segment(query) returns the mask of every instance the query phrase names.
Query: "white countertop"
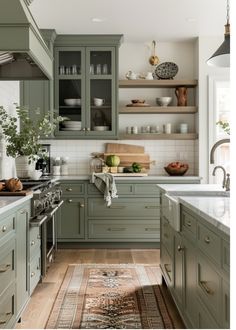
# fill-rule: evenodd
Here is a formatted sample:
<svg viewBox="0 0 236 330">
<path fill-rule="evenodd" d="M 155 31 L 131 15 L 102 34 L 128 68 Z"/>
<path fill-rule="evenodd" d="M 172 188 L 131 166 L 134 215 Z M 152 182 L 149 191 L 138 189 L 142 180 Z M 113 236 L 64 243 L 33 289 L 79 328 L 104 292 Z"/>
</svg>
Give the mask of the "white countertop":
<svg viewBox="0 0 236 330">
<path fill-rule="evenodd" d="M 0 215 L 9 210 L 19 205 L 32 198 L 32 196 L 34 195 L 30 194 L 26 196 L 0 196 Z"/>
<path fill-rule="evenodd" d="M 202 178 L 198 176 L 175 176 L 177 177 L 169 176 L 163 176 L 147 175 L 149 176 L 139 177 L 128 176 L 122 177 L 115 177 L 115 181 L 125 181 L 130 180 L 137 181 L 135 180 L 146 181 L 156 181 L 158 180 L 159 182 L 174 181 L 186 181 L 186 182 L 190 180 L 199 180 Z M 81 175 L 55 176 L 54 178 L 62 181 L 65 180 L 90 180 L 91 176 L 91 175 L 87 174 L 89 175 Z"/>
<path fill-rule="evenodd" d="M 230 234 L 230 198 L 226 197 L 205 197 L 194 196 L 188 197 L 184 196 L 179 198 L 180 203 L 187 207 L 194 212 L 205 219 L 207 221 L 221 230 L 228 235 Z"/>
<path fill-rule="evenodd" d="M 162 191 L 167 193 L 170 194 L 176 194 L 176 192 L 179 196 L 181 193 L 181 192 L 186 193 L 196 192 L 200 192 L 204 194 L 204 192 L 220 192 L 224 191 L 224 190 L 221 185 L 215 184 L 161 184 L 159 185 L 158 183 L 158 186 Z"/>
</svg>

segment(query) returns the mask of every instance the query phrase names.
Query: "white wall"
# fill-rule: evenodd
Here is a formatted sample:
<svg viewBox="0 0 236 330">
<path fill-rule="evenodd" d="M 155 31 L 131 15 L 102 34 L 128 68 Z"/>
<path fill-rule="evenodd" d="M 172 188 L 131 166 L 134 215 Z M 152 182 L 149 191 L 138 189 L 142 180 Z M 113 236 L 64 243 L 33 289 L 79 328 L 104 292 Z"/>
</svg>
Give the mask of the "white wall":
<svg viewBox="0 0 236 330">
<path fill-rule="evenodd" d="M 14 115 L 15 113 L 15 108 L 14 103 L 20 104 L 19 103 L 19 82 L 17 81 L 0 81 L 0 106 L 3 106 L 9 113 Z M 0 179 L 3 178 L 5 179 L 16 176 L 15 169 L 14 161 L 11 157 L 6 157 L 5 149 L 5 145 L 4 141 L 0 139 Z M 0 126 L 0 130 L 1 132 L 1 128 Z"/>
</svg>

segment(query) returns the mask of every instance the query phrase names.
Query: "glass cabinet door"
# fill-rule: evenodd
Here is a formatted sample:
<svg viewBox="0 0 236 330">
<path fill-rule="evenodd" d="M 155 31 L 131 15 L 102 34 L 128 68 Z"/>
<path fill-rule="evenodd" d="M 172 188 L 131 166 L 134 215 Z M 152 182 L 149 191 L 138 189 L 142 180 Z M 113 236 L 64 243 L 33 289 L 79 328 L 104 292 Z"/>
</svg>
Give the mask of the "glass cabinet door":
<svg viewBox="0 0 236 330">
<path fill-rule="evenodd" d="M 87 47 L 86 52 L 86 75 L 87 77 L 86 88 L 87 114 L 86 112 L 87 122 L 86 132 L 87 130 L 90 135 L 102 136 L 113 135 L 116 130 L 116 122 L 115 118 L 116 104 L 116 98 L 115 87 L 116 82 L 114 78 L 116 76 L 115 69 L 116 71 L 115 62 L 115 48 L 111 47 L 108 48 L 104 47 Z"/>
<path fill-rule="evenodd" d="M 56 59 L 55 60 L 55 105 L 59 115 L 65 119 L 59 125 L 57 134 L 61 135 L 76 135 L 84 134 L 86 124 L 84 115 L 85 109 L 85 86 L 84 82 L 85 70 L 85 53 L 83 48 L 67 47 L 65 48 L 58 48 L 55 52 Z"/>
</svg>

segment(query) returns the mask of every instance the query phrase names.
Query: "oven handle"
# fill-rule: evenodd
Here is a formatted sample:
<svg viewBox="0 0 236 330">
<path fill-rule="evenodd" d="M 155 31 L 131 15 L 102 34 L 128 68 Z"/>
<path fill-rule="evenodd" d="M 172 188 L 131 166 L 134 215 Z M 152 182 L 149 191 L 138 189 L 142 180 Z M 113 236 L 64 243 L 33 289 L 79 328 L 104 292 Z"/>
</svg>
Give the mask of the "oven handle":
<svg viewBox="0 0 236 330">
<path fill-rule="evenodd" d="M 64 200 L 62 200 L 57 204 L 56 205 L 56 206 L 52 208 L 51 212 L 49 213 L 44 214 L 48 217 L 46 218 L 51 218 L 54 214 L 61 206 L 64 202 Z"/>
</svg>

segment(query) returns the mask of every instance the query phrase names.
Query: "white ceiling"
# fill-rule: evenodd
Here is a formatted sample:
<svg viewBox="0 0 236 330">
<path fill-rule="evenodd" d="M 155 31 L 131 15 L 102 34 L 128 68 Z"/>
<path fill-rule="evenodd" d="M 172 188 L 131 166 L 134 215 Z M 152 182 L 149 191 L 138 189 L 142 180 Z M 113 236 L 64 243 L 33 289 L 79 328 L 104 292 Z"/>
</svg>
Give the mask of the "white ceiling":
<svg viewBox="0 0 236 330">
<path fill-rule="evenodd" d="M 34 0 L 30 7 L 32 13 L 37 23 L 40 28 L 54 28 L 58 34 L 124 34 L 125 42 L 145 42 L 149 40 L 165 41 L 182 40 L 192 38 L 199 36 L 223 36 L 224 32 L 224 25 L 226 21 L 226 0 Z M 92 22 L 92 18 L 100 18 L 105 20 L 100 23 L 96 23 Z"/>
</svg>

